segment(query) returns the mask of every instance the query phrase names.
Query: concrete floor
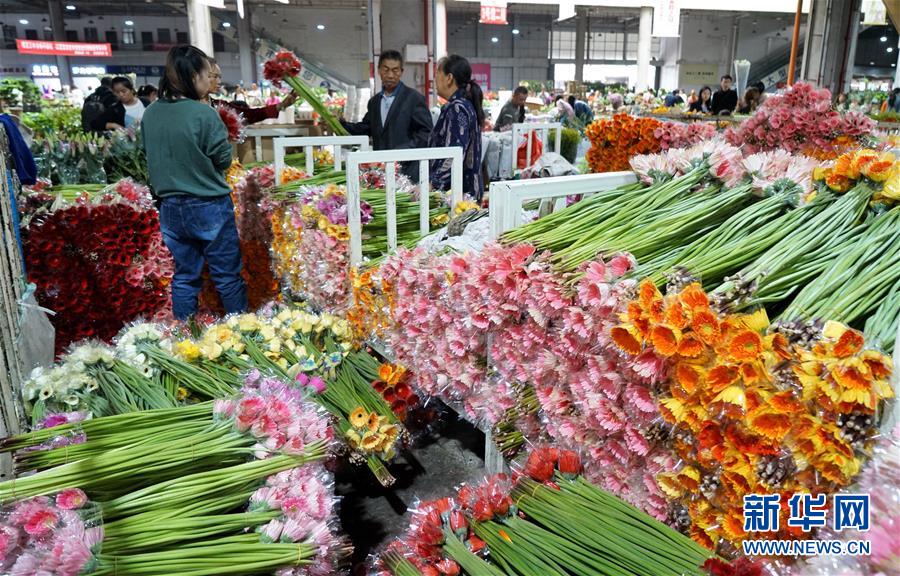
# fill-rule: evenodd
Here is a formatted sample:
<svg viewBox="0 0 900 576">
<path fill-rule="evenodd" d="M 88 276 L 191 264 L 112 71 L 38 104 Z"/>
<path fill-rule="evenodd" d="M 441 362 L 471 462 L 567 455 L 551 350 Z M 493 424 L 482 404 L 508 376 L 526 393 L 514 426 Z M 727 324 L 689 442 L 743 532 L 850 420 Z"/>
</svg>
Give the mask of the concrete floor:
<svg viewBox="0 0 900 576">
<path fill-rule="evenodd" d="M 414 508 L 418 501 L 448 496 L 460 484 L 480 481 L 484 476 L 484 435 L 476 428 L 445 407 L 439 405 L 437 418 L 428 432 L 415 435 L 410 449 L 400 453 L 389 468 L 397 482 L 390 488 L 383 488 L 365 468 L 357 469 L 343 460 L 335 474 L 336 492 L 341 498 L 340 515 L 343 530 L 352 540 L 354 547 L 354 574 L 367 574 L 366 560 L 369 556 L 378 552 L 393 539 L 405 533 L 409 523 L 409 509 Z"/>
</svg>

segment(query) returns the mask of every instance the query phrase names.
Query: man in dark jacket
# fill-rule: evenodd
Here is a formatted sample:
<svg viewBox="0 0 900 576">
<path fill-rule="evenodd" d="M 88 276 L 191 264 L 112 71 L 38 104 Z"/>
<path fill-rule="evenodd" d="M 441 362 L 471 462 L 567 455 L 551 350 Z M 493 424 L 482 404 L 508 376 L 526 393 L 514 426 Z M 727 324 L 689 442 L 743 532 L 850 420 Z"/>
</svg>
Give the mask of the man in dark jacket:
<svg viewBox="0 0 900 576">
<path fill-rule="evenodd" d="M 718 115 L 720 114 L 727 115 L 733 114 L 738 105 L 738 96 L 736 91 L 732 88 L 733 78 L 729 75 L 723 75 L 720 81 L 720 89 L 713 94 L 712 101 L 712 113 Z"/>
<path fill-rule="evenodd" d="M 431 115 L 424 98 L 419 92 L 404 85 L 400 79 L 403 73 L 403 56 L 396 50 L 387 50 L 379 56 L 378 69 L 382 84 L 382 91 L 369 100 L 366 114 L 360 123 L 341 122 L 351 135 L 370 135 L 375 150 L 389 150 L 427 147 L 429 136 L 433 127 Z M 402 171 L 414 181 L 418 180 L 418 162 L 409 162 L 402 165 Z"/>
<path fill-rule="evenodd" d="M 523 123 L 525 116 L 525 105 L 528 95 L 528 88 L 524 86 L 519 86 L 514 90 L 511 98 L 502 108 L 494 126 L 494 131 L 502 131 L 511 129 L 512 124 L 517 123 Z"/>
</svg>

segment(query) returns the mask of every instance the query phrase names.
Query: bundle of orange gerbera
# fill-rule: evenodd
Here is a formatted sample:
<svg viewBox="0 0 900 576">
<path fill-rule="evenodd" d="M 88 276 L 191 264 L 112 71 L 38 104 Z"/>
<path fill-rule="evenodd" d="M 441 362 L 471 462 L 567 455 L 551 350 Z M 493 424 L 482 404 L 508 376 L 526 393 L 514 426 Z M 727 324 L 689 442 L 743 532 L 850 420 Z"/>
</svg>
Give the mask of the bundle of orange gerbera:
<svg viewBox="0 0 900 576">
<path fill-rule="evenodd" d="M 625 114 L 618 114 L 609 119 L 600 119 L 587 127 L 585 133 L 592 145 L 587 153 L 587 161 L 592 172 L 598 173 L 630 170 L 629 161 L 635 155 L 661 152 L 661 146 L 659 140 L 654 133 L 663 124 L 654 118 L 636 117 Z"/>
<path fill-rule="evenodd" d="M 894 203 L 900 201 L 900 166 L 897 162 L 894 154 L 868 149 L 862 149 L 840 155 L 831 166 L 825 166 L 818 168 L 814 171 L 814 181 L 822 182 L 831 190 L 842 193 L 847 191 L 860 181 L 865 181 L 871 187 L 877 191 L 873 200 Z"/>
<path fill-rule="evenodd" d="M 699 284 L 690 284 L 678 293 L 663 296 L 653 283 L 645 280 L 611 335 L 616 345 L 629 356 L 651 351 L 668 361 L 670 377 L 656 400 L 663 418 L 672 428 L 667 441 L 682 461 L 681 467 L 657 477 L 661 488 L 675 503 L 693 539 L 711 548 L 738 543 L 749 536 L 744 530 L 744 495 L 779 493 L 782 513 L 781 530 L 763 536 L 788 539 L 795 529 L 787 525 L 787 504 L 792 493 L 829 493 L 849 484 L 860 469 L 877 432 L 876 421 L 882 401 L 894 395 L 888 383 L 892 361 L 882 353 L 865 349 L 863 334 L 836 322 L 828 322 L 811 346 L 792 345 L 782 333 L 770 330 L 764 310 L 753 314 L 724 314 L 713 309 Z"/>
</svg>

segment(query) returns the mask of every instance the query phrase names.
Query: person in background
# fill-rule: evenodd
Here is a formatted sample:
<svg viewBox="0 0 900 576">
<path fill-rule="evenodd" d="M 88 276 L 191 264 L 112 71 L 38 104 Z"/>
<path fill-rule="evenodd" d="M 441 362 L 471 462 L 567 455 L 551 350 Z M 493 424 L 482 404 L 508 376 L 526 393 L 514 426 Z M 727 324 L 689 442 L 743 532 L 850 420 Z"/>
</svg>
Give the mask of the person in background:
<svg viewBox="0 0 900 576">
<path fill-rule="evenodd" d="M 558 111 L 558 118 L 561 120 L 566 120 L 570 121 L 576 118 L 574 109 L 562 95 L 557 95 L 554 100 Z"/>
<path fill-rule="evenodd" d="M 513 123 L 523 123 L 525 118 L 525 105 L 528 95 L 528 89 L 524 86 L 519 86 L 514 90 L 510 99 L 501 109 L 500 113 L 494 126 L 494 131 L 503 131 L 511 129 Z"/>
<path fill-rule="evenodd" d="M 738 113 L 743 114 L 752 114 L 758 108 L 760 91 L 755 87 L 748 87 L 746 90 L 742 99 L 741 100 L 737 109 Z"/>
<path fill-rule="evenodd" d="M 155 102 L 158 98 L 158 90 L 154 85 L 150 84 L 145 84 L 140 87 L 137 92 L 137 97 L 144 99 L 148 102 L 151 103 Z"/>
<path fill-rule="evenodd" d="M 104 112 L 93 121 L 92 126 L 93 130 L 98 132 L 128 128 L 139 125 L 149 101 L 143 100 L 137 96 L 134 86 L 130 78 L 123 76 L 119 76 L 112 79 L 112 90 L 117 100 L 115 104 L 105 108 Z"/>
<path fill-rule="evenodd" d="M 849 107 L 849 103 L 848 103 L 846 94 L 842 92 L 837 96 L 835 107 L 837 111 L 844 112 L 848 111 Z"/>
<path fill-rule="evenodd" d="M 567 100 L 567 101 L 574 111 L 577 119 L 585 125 L 593 121 L 594 115 L 593 111 L 587 103 L 581 100 L 577 100 L 574 95 L 570 95 Z"/>
<path fill-rule="evenodd" d="M 101 124 L 100 117 L 103 116 L 107 109 L 116 105 L 118 100 L 112 89 L 112 77 L 103 77 L 99 86 L 85 99 L 81 113 L 82 127 L 85 132 L 90 132 L 101 133 L 106 130 L 105 123 Z"/>
<path fill-rule="evenodd" d="M 736 92 L 732 87 L 733 79 L 731 76 L 726 74 L 721 77 L 720 82 L 720 90 L 716 91 L 712 99 L 712 113 L 718 115 L 731 115 L 737 107 L 738 101 L 738 96 Z"/>
<path fill-rule="evenodd" d="M 712 92 L 710 86 L 704 86 L 700 91 L 699 97 L 697 98 L 695 102 L 690 105 L 689 111 L 704 114 L 712 114 Z"/>
<path fill-rule="evenodd" d="M 252 108 L 243 102 L 237 101 L 230 101 L 219 99 L 215 99 L 211 96 L 218 93 L 222 77 L 221 70 L 219 66 L 214 58 L 210 58 L 210 71 L 209 75 L 211 88 L 208 100 L 211 105 L 225 105 L 242 114 L 245 122 L 248 125 L 257 123 L 270 118 L 277 118 L 280 112 L 293 104 L 296 100 L 297 96 L 293 91 L 278 103 L 261 107 Z"/>
<path fill-rule="evenodd" d="M 757 102 L 759 106 L 766 100 L 767 96 L 765 84 L 761 81 L 759 81 L 752 85 L 752 86 L 756 88 L 759 94 Z"/>
<path fill-rule="evenodd" d="M 691 89 L 691 91 L 688 98 L 687 103 L 689 107 L 693 105 L 698 99 L 698 97 L 695 89 Z"/>
<path fill-rule="evenodd" d="M 680 93 L 679 89 L 674 89 L 665 97 L 664 102 L 664 106 L 668 108 L 684 104 L 684 101 Z"/>
<path fill-rule="evenodd" d="M 482 136 L 481 127 L 484 121 L 483 96 L 480 86 L 472 80 L 471 64 L 463 57 L 455 54 L 443 58 L 438 62 L 435 79 L 438 96 L 448 101 L 442 109 L 428 143 L 429 147 L 446 147 L 455 146 L 463 149 L 463 193 L 473 197 L 480 204 L 484 190 L 481 166 L 482 162 Z M 448 191 L 451 185 L 451 160 L 432 160 L 430 164 L 431 183 L 434 189 Z"/>
<path fill-rule="evenodd" d="M 242 103 L 246 105 L 246 94 L 244 88 L 241 86 L 237 86 L 232 96 L 232 101 L 235 102 Z"/>
<path fill-rule="evenodd" d="M 378 71 L 382 85 L 382 91 L 370 98 L 367 104 L 367 111 L 361 122 L 352 122 L 340 121 L 351 135 L 364 135 L 372 137 L 373 150 L 394 150 L 426 147 L 432 130 L 432 118 L 423 95 L 414 89 L 407 86 L 401 81 L 404 69 L 403 57 L 397 50 L 386 50 L 378 58 Z M 419 162 L 409 162 L 401 164 L 401 171 L 414 181 L 418 181 L 419 173 Z"/>
<path fill-rule="evenodd" d="M 898 87 L 893 89 L 891 95 L 889 99 L 889 103 L 887 111 L 900 112 L 900 87 Z"/>
<path fill-rule="evenodd" d="M 246 102 L 249 106 L 254 107 L 258 107 L 263 106 L 264 103 L 261 90 L 255 82 L 251 84 L 250 89 L 246 91 Z"/>
<path fill-rule="evenodd" d="M 210 90 L 210 64 L 206 55 L 195 46 L 175 46 L 168 53 L 165 73 L 160 83 L 160 99 L 147 109 L 143 123 L 142 137 L 147 159 L 150 182 L 154 195 L 160 199 L 159 219 L 164 241 L 174 259 L 175 271 L 172 283 L 172 303 L 175 317 L 183 321 L 196 314 L 202 283 L 202 270 L 205 262 L 227 314 L 244 312 L 248 306 L 246 288 L 242 276 L 242 259 L 230 188 L 224 179 L 224 171 L 231 165 L 232 155 L 226 127 L 215 110 L 203 102 Z"/>
</svg>

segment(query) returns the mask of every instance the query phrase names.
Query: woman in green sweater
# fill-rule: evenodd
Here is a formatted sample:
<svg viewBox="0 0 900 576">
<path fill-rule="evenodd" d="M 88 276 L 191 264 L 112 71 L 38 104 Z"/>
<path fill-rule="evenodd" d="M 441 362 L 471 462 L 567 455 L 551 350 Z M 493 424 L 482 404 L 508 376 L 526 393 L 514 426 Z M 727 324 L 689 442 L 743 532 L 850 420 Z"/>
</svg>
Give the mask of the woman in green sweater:
<svg viewBox="0 0 900 576">
<path fill-rule="evenodd" d="M 152 189 L 160 201 L 160 223 L 164 240 L 175 261 L 175 272 L 172 285 L 173 312 L 177 319 L 187 319 L 197 312 L 199 295 L 202 285 L 201 272 L 205 262 L 227 313 L 244 312 L 247 307 L 246 287 L 241 275 L 242 261 L 233 205 L 224 175 L 232 160 L 232 149 L 227 139 L 227 131 L 216 110 L 200 101 L 208 94 L 210 83 L 208 58 L 202 51 L 192 46 L 176 46 L 168 52 L 166 70 L 159 87 L 159 99 L 145 110 L 142 123 L 142 133 Z"/>
</svg>

